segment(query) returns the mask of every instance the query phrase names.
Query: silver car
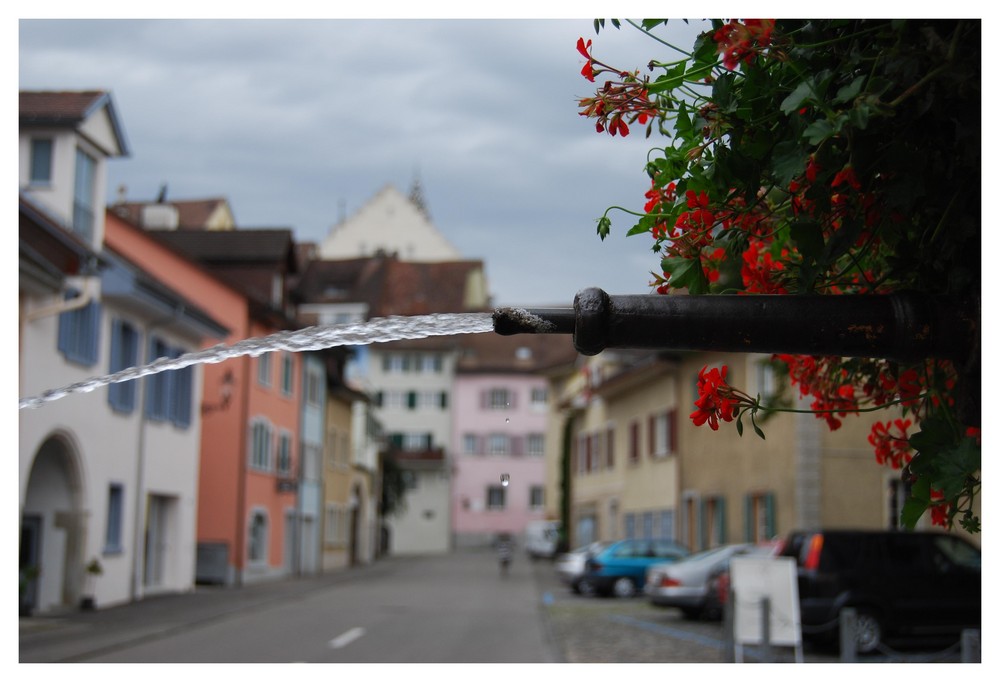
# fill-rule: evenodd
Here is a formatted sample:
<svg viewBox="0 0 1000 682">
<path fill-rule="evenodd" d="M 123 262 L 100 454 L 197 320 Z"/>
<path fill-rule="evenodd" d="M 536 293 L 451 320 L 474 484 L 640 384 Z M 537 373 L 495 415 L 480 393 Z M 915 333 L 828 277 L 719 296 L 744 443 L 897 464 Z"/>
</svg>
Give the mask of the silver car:
<svg viewBox="0 0 1000 682">
<path fill-rule="evenodd" d="M 605 542 L 593 542 L 558 556 L 555 563 L 555 568 L 558 576 L 563 583 L 569 586 L 574 593 L 590 595 L 595 591 L 592 585 L 584 579 L 585 565 L 588 558 L 597 554 L 609 544 Z"/>
<path fill-rule="evenodd" d="M 715 570 L 728 562 L 731 557 L 745 553 L 753 546 L 749 544 L 730 544 L 694 554 L 673 563 L 657 564 L 647 569 L 644 591 L 654 606 L 679 608 L 686 618 L 698 618 L 705 614 L 706 609 L 710 607 L 708 581 Z"/>
</svg>

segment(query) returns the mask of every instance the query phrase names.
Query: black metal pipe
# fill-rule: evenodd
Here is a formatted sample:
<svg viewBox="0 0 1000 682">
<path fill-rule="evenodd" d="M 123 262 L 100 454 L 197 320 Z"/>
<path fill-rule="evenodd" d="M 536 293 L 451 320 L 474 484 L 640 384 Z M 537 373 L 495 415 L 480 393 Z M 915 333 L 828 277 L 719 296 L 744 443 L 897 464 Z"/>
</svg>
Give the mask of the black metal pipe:
<svg viewBox="0 0 1000 682">
<path fill-rule="evenodd" d="M 494 331 L 503 335 L 522 333 L 571 333 L 577 352 L 593 356 L 607 348 L 641 348 L 675 350 L 780 353 L 858 357 L 880 357 L 903 361 L 937 357 L 962 361 L 968 357 L 978 336 L 978 308 L 955 298 L 926 296 L 910 293 L 847 296 L 789 295 L 720 295 L 698 296 L 672 295 L 609 295 L 599 288 L 588 288 L 577 293 L 572 308 L 525 309 L 503 308 L 494 311 Z"/>
</svg>

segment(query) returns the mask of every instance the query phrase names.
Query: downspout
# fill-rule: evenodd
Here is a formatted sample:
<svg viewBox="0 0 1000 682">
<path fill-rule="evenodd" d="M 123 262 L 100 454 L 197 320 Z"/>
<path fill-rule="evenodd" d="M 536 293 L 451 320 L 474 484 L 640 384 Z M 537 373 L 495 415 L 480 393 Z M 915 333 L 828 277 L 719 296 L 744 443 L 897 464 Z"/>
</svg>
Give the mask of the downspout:
<svg viewBox="0 0 1000 682">
<path fill-rule="evenodd" d="M 95 293 L 93 290 L 92 281 L 95 277 L 85 277 L 83 280 L 82 289 L 79 295 L 71 299 L 63 300 L 58 303 L 25 313 L 25 322 L 33 322 L 44 317 L 56 315 L 80 309 L 90 304 L 95 298 Z"/>
<path fill-rule="evenodd" d="M 236 519 L 237 534 L 235 540 L 234 557 L 236 569 L 235 574 L 235 584 L 240 588 L 243 584 L 243 575 L 246 561 L 245 552 L 246 512 L 244 508 L 246 502 L 247 468 L 247 450 L 246 452 L 249 408 L 249 396 L 251 388 L 251 379 L 250 356 L 243 356 L 244 373 L 244 382 L 242 406 L 242 414 L 240 422 L 237 457 L 239 465 L 238 469 Z"/>
<path fill-rule="evenodd" d="M 142 598 L 143 594 L 142 588 L 145 565 L 145 522 L 147 518 L 147 504 L 143 504 L 145 499 L 144 488 L 144 476 L 146 429 L 148 420 L 145 410 L 147 399 L 149 377 L 144 377 L 142 384 L 138 391 L 139 395 L 138 407 L 139 425 L 137 437 L 137 458 L 135 504 L 134 552 L 132 570 L 131 601 L 136 601 Z M 151 340 L 153 332 L 167 323 L 177 319 L 184 313 L 185 308 L 183 304 L 174 308 L 172 314 L 150 323 L 144 328 L 147 350 L 147 363 L 157 359 L 148 357 L 152 354 Z"/>
</svg>

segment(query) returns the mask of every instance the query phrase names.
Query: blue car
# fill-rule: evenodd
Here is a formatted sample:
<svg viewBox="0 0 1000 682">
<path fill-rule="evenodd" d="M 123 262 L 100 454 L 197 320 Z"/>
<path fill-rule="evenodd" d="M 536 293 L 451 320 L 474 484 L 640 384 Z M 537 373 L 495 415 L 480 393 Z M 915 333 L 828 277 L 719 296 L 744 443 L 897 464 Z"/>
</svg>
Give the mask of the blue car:
<svg viewBox="0 0 1000 682">
<path fill-rule="evenodd" d="M 649 566 L 679 560 L 691 554 L 687 548 L 673 541 L 658 539 L 633 539 L 615 542 L 587 560 L 582 581 L 586 581 L 587 590 L 604 596 L 633 597 L 644 589 L 646 570 Z"/>
</svg>

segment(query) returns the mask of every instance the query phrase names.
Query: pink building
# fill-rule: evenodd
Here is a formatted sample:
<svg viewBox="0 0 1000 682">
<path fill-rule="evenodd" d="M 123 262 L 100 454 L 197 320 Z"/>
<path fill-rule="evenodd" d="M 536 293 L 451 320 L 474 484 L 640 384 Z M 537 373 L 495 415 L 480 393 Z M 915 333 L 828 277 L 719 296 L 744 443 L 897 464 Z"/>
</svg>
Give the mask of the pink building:
<svg viewBox="0 0 1000 682">
<path fill-rule="evenodd" d="M 558 457 L 560 443 L 548 442 L 547 434 L 550 409 L 545 368 L 569 362 L 577 355 L 568 336 L 529 336 L 511 337 L 486 334 L 463 338 L 454 382 L 452 451 L 453 458 L 452 515 L 453 543 L 455 547 L 488 545 L 497 533 L 506 532 L 521 537 L 529 521 L 545 519 L 545 459 Z M 509 474 L 509 485 L 504 486 L 500 478 Z"/>
<path fill-rule="evenodd" d="M 298 455 L 301 360 L 298 354 L 274 352 L 255 358 L 244 356 L 204 366 L 204 390 L 197 403 L 202 415 L 202 428 L 197 519 L 198 559 L 197 576 L 200 581 L 242 584 L 290 573 L 293 559 L 296 498 L 295 475 Z M 284 277 L 293 266 L 291 236 L 287 230 L 147 231 L 120 218 L 112 208 L 107 214 L 106 243 L 185 296 L 193 299 L 229 330 L 225 345 L 248 338 L 265 336 L 295 324 L 284 312 Z"/>
</svg>

